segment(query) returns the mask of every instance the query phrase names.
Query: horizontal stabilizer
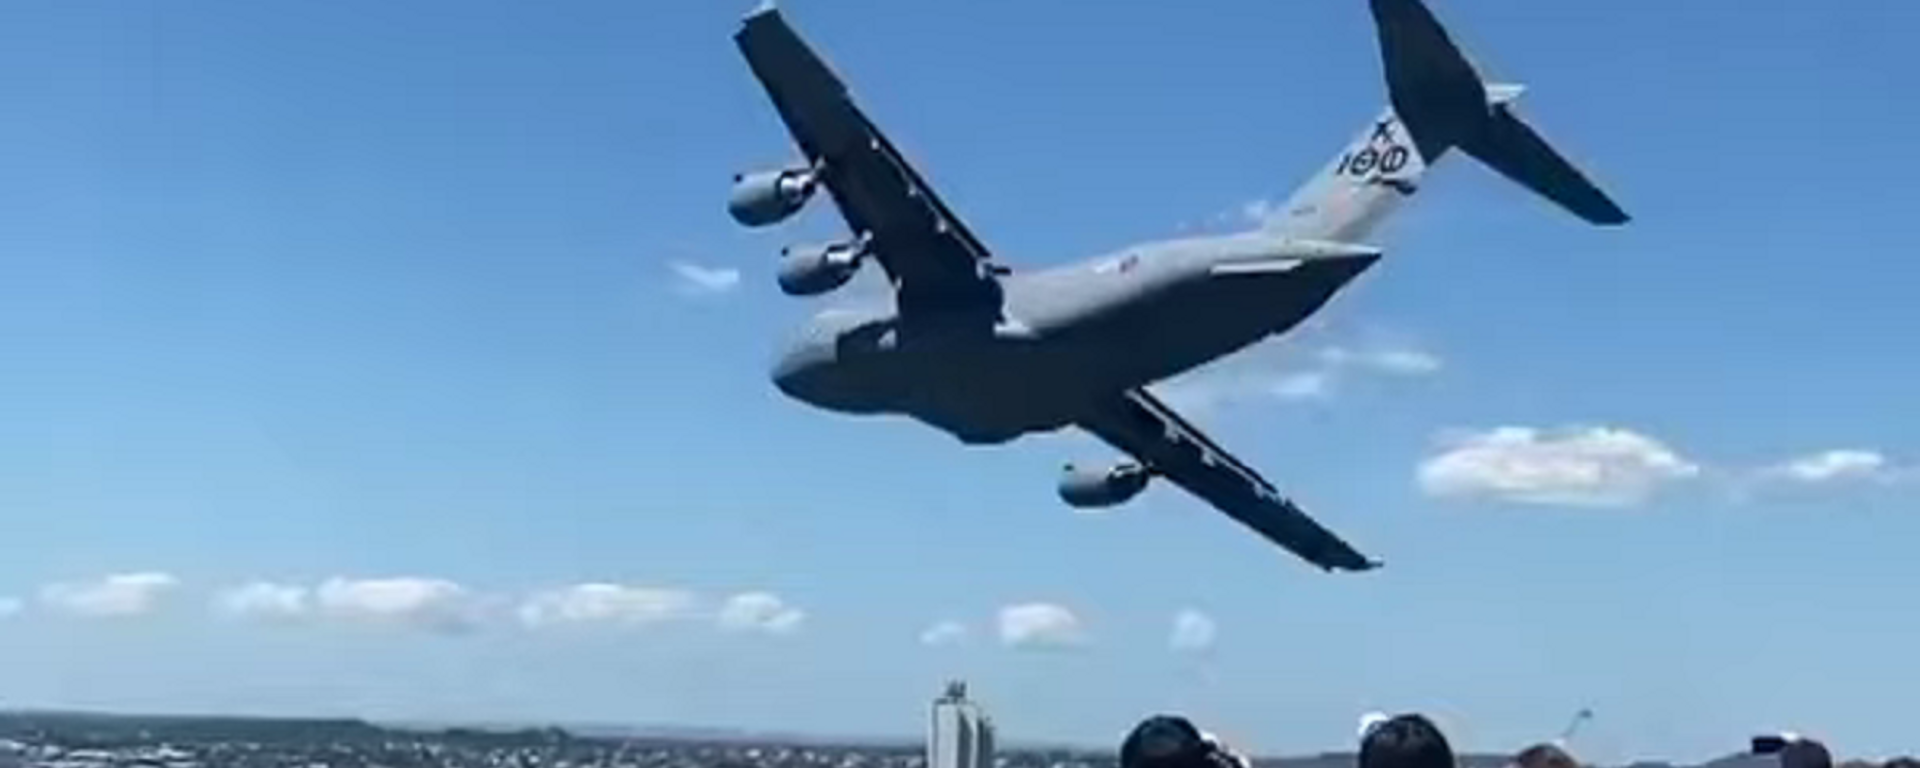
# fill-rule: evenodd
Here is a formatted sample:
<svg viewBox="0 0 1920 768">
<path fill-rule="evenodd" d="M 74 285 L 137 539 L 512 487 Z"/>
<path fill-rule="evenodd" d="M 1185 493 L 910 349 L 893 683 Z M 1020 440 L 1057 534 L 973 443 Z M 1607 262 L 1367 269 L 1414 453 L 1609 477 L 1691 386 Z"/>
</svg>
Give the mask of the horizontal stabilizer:
<svg viewBox="0 0 1920 768">
<path fill-rule="evenodd" d="M 1600 225 L 1617 225 L 1626 223 L 1631 219 L 1621 208 L 1528 125 L 1515 115 L 1506 104 L 1493 106 L 1490 118 L 1481 123 L 1480 130 L 1466 135 L 1460 146 L 1463 151 L 1510 179 L 1559 204 L 1588 222 Z"/>
</svg>

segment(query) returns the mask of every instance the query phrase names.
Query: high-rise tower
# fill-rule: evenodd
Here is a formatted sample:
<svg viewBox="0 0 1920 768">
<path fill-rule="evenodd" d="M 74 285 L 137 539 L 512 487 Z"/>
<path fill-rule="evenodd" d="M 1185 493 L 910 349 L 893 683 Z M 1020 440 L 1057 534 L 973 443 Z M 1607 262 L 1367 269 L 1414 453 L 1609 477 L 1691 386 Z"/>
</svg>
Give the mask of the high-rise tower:
<svg viewBox="0 0 1920 768">
<path fill-rule="evenodd" d="M 967 686 L 962 680 L 948 683 L 944 694 L 933 702 L 927 742 L 927 768 L 995 768 L 995 732 L 991 720 L 979 706 L 967 698 Z"/>
</svg>

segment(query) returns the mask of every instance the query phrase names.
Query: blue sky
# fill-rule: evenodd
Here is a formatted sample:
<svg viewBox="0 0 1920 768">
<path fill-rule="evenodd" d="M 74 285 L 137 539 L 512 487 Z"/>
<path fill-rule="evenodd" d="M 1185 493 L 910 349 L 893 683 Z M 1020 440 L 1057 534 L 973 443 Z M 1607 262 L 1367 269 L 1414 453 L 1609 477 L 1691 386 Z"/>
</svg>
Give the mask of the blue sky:
<svg viewBox="0 0 1920 768">
<path fill-rule="evenodd" d="M 1532 85 L 1522 109 L 1638 217 L 1624 230 L 1592 230 L 1465 161 L 1450 159 L 1382 237 L 1392 253 L 1303 332 L 1168 387 L 1202 424 L 1388 568 L 1362 577 L 1315 574 L 1189 499 L 1161 489 L 1110 515 L 1074 515 L 1052 496 L 1059 462 L 1105 454 L 1071 435 L 972 450 L 915 423 L 831 416 L 782 400 L 763 375 L 780 339 L 815 306 L 778 296 L 770 269 L 778 246 L 840 232 L 827 204 L 778 231 L 741 232 L 722 210 L 728 176 L 790 157 L 785 134 L 727 38 L 743 7 L 714 2 L 400 3 L 33 1 L 0 6 L 0 429 L 0 705 L 713 724 L 843 733 L 912 734 L 944 676 L 966 674 L 1012 738 L 1109 743 L 1147 711 L 1179 707 L 1262 752 L 1339 748 L 1367 709 L 1437 712 L 1465 747 L 1500 750 L 1551 734 L 1582 705 L 1599 715 L 1577 746 L 1594 760 L 1723 754 L 1756 729 L 1795 727 L 1870 756 L 1905 749 L 1915 644 L 1920 424 L 1912 415 L 1920 242 L 1909 225 L 1919 119 L 1903 79 L 1920 12 L 1906 3 L 1440 3 L 1438 11 L 1493 75 Z M 791 2 L 793 20 L 843 72 L 863 104 L 1001 259 L 1020 267 L 1062 263 L 1143 239 L 1241 225 L 1247 204 L 1284 197 L 1379 109 L 1383 96 L 1362 2 L 1193 4 Z"/>
</svg>

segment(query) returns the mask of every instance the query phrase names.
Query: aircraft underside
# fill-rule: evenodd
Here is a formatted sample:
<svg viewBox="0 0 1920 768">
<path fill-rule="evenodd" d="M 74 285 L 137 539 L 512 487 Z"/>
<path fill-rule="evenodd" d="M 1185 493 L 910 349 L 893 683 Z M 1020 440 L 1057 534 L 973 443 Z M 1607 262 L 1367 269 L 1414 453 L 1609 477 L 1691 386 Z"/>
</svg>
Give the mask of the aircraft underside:
<svg viewBox="0 0 1920 768">
<path fill-rule="evenodd" d="M 1366 240 L 1387 215 L 1419 190 L 1425 169 L 1449 152 L 1468 155 L 1596 225 L 1622 225 L 1628 216 L 1510 109 L 1520 87 L 1486 82 L 1420 0 L 1370 0 L 1390 104 L 1256 230 L 1140 244 L 1083 264 L 1022 273 L 1000 262 L 855 102 L 846 86 L 769 3 L 746 16 L 734 39 L 804 157 L 786 167 L 735 175 L 727 210 L 741 224 L 757 228 L 786 221 L 818 194 L 829 196 L 848 228 L 841 241 L 782 248 L 776 282 L 788 296 L 820 296 L 843 287 L 866 264 L 882 270 L 893 289 L 891 308 L 826 312 L 774 367 L 772 379 L 786 395 L 823 409 L 850 414 L 909 416 L 972 444 L 992 444 L 1076 424 L 1128 457 L 1107 467 L 1065 467 L 1057 491 L 1075 508 L 1123 505 L 1151 481 L 1174 484 L 1265 538 L 1325 570 L 1364 571 L 1379 566 L 1306 514 L 1278 488 L 1146 388 L 1297 326 L 1381 256 Z"/>
<path fill-rule="evenodd" d="M 1035 336 L 1020 329 L 990 335 L 936 334 L 923 338 L 901 332 L 890 315 L 822 334 L 836 339 L 832 360 L 812 365 L 803 376 L 789 374 L 781 385 L 788 393 L 825 408 L 850 413 L 907 415 L 971 444 L 999 444 L 1027 434 L 1057 431 L 1073 423 L 1095 404 L 1109 402 L 1128 390 L 1165 380 L 1297 326 L 1363 266 L 1329 274 L 1305 273 L 1204 278 L 1132 301 L 1092 321 L 1077 320 L 1060 333 Z"/>
</svg>

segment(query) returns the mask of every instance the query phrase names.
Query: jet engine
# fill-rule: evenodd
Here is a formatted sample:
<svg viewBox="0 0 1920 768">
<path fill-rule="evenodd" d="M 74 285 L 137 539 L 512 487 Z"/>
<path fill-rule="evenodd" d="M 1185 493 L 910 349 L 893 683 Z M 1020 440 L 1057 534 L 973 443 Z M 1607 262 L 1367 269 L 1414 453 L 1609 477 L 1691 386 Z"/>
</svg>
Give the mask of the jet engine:
<svg viewBox="0 0 1920 768">
<path fill-rule="evenodd" d="M 766 171 L 735 176 L 728 204 L 729 213 L 741 224 L 750 227 L 761 227 L 781 222 L 795 213 L 808 201 L 816 189 L 817 175 L 812 169 L 791 168 L 782 170 Z"/>
<path fill-rule="evenodd" d="M 846 283 L 858 270 L 865 255 L 864 247 L 856 243 L 833 243 L 824 245 L 794 246 L 783 249 L 778 269 L 778 283 L 783 292 L 792 296 L 813 296 L 831 291 Z"/>
<path fill-rule="evenodd" d="M 1078 508 L 1097 508 L 1113 506 L 1127 502 L 1144 490 L 1153 473 L 1139 464 L 1123 463 L 1105 468 L 1084 468 L 1071 464 L 1065 466 L 1058 487 L 1059 496 L 1069 505 Z"/>
</svg>

